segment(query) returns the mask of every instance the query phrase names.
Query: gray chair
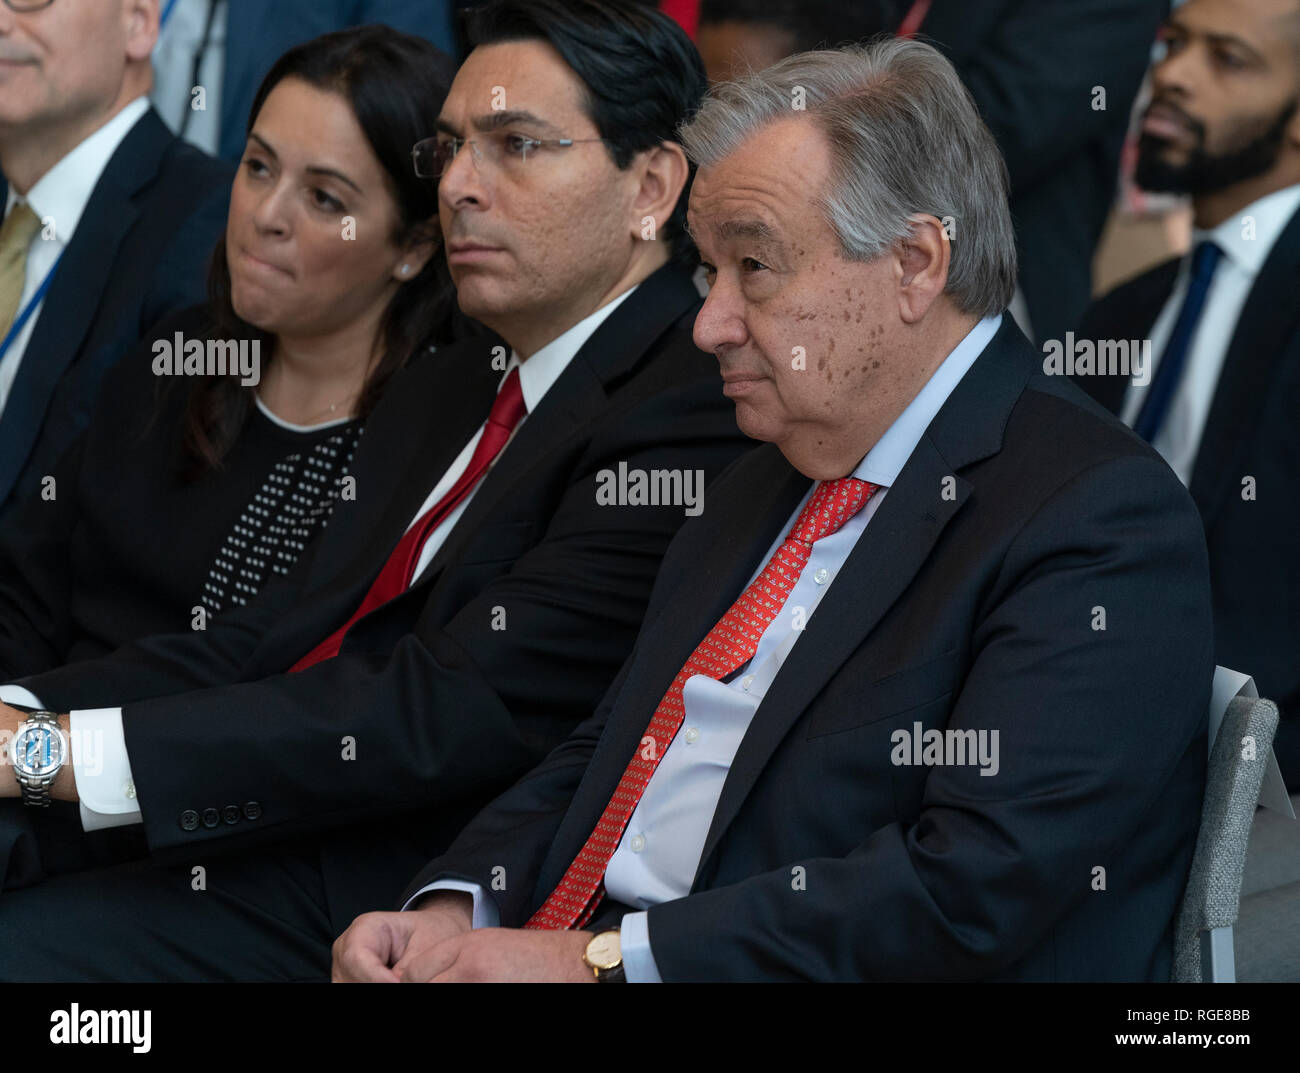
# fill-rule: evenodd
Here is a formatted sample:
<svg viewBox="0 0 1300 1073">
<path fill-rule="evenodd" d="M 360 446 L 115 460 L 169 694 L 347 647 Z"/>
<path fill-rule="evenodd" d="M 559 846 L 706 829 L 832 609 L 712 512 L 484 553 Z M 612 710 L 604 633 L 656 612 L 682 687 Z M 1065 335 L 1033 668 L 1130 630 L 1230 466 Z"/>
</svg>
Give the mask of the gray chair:
<svg viewBox="0 0 1300 1073">
<path fill-rule="evenodd" d="M 1236 697 L 1229 703 L 1211 751 L 1201 821 L 1188 882 L 1176 929 L 1173 982 L 1235 982 L 1232 928 L 1237 919 L 1243 870 L 1252 822 L 1279 717 L 1277 706 L 1270 700 Z M 1253 758 L 1245 759 L 1243 743 L 1248 737 L 1254 740 Z"/>
</svg>

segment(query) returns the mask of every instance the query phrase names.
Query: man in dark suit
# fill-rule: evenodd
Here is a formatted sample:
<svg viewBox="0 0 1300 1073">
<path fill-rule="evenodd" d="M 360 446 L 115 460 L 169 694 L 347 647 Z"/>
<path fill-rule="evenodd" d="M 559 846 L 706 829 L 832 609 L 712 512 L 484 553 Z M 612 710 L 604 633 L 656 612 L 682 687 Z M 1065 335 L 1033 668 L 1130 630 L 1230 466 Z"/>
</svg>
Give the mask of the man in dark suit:
<svg viewBox="0 0 1300 1073">
<path fill-rule="evenodd" d="M 713 286 L 694 326 L 697 343 L 715 352 L 742 431 L 768 444 L 738 461 L 713 487 L 708 512 L 682 529 L 667 553 L 633 654 L 590 721 L 481 815 L 405 891 L 401 912 L 363 916 L 335 944 L 336 979 L 779 980 L 1169 979 L 1172 931 L 1199 823 L 1212 652 L 1204 544 L 1190 497 L 1154 452 L 1062 378 L 1042 375 L 1034 351 L 1003 311 L 1015 283 L 1015 259 L 1002 161 L 949 63 L 924 43 L 887 39 L 863 49 L 792 57 L 742 83 L 716 87 L 682 137 L 699 169 L 689 219 Z M 941 222 L 945 214 L 967 221 L 953 243 Z M 795 87 L 805 87 L 807 112 L 788 110 Z"/>
<path fill-rule="evenodd" d="M 703 67 L 684 33 L 662 14 L 553 0 L 509 0 L 484 8 L 476 24 L 477 46 L 453 82 L 434 142 L 420 144 L 418 166 L 439 177 L 441 224 L 462 308 L 507 340 L 473 339 L 440 349 L 398 375 L 369 420 L 354 460 L 355 500 L 344 494 L 325 530 L 289 577 L 199 635 L 161 637 L 21 683 L 72 732 L 72 760 L 51 790 L 55 799 L 79 800 L 87 828 L 134 819 L 154 862 L 68 875 L 0 895 L 9 939 L 0 951 L 0 979 L 307 978 L 326 975 L 331 941 L 359 911 L 378 906 L 484 802 L 539 760 L 596 704 L 629 651 L 664 548 L 684 519 L 704 509 L 703 484 L 746 448 L 712 365 L 689 338 L 698 295 L 681 260 L 693 252 L 682 228 L 689 168 L 674 131 L 704 93 Z M 26 838 L 11 839 L 8 882 L 40 879 L 41 868 L 85 866 L 83 847 L 38 813 Z M 595 76 L 613 53 L 621 57 L 619 80 Z M 73 921 L 95 918 L 95 942 Z M 22 714 L 0 709 L 10 734 Z M 119 710 L 63 712 L 126 702 Z"/>
<path fill-rule="evenodd" d="M 895 0 L 896 8 L 925 15 L 915 23 L 924 39 L 932 40 L 956 66 L 1002 150 L 1011 179 L 1011 210 L 1020 252 L 1019 290 L 1013 310 L 1034 340 L 1058 339 L 1078 322 L 1090 299 L 1092 257 L 1115 196 L 1120 156 L 1132 106 L 1148 63 L 1154 35 L 1169 7 L 1168 0 L 991 0 L 976 4 L 955 0 L 935 0 L 930 4 Z"/>
<path fill-rule="evenodd" d="M 1295 538 L 1300 512 L 1293 490 L 1300 440 L 1295 414 L 1300 400 L 1300 61 L 1300 4 L 1295 0 L 1189 0 L 1172 15 L 1165 30 L 1165 55 L 1152 71 L 1153 99 L 1142 123 L 1137 178 L 1147 189 L 1190 193 L 1194 210 L 1193 246 L 1186 256 L 1162 264 L 1110 292 L 1090 308 L 1072 349 L 1085 341 L 1099 358 L 1105 349 L 1138 348 L 1143 360 L 1133 366 L 1097 360 L 1075 376 L 1078 384 L 1152 443 L 1188 487 L 1204 523 L 1210 558 L 1217 662 L 1253 675 L 1262 694 L 1278 702 L 1283 717 L 1273 746 L 1292 793 L 1300 790 L 1300 566 Z"/>
<path fill-rule="evenodd" d="M 0 517 L 22 496 L 58 493 L 43 480 L 87 421 L 104 374 L 163 317 L 204 297 L 207 261 L 225 222 L 231 170 L 174 138 L 146 102 L 150 81 L 149 53 L 157 33 L 157 0 L 110 0 L 92 5 L 56 4 L 17 12 L 0 3 L 0 8 L 0 84 L 0 196 L 5 212 L 0 245 Z"/>
</svg>

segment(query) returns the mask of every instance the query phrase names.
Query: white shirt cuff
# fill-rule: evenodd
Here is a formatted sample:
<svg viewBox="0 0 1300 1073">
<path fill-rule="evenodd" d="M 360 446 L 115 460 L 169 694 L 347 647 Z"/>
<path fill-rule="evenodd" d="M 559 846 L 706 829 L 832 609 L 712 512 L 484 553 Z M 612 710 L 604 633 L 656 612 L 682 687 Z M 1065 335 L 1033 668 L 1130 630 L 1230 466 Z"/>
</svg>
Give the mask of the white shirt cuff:
<svg viewBox="0 0 1300 1073">
<path fill-rule="evenodd" d="M 136 800 L 134 783 L 125 744 L 121 707 L 70 712 L 70 723 L 74 778 L 80 805 L 80 813 L 83 829 L 87 832 L 144 822 Z"/>
<path fill-rule="evenodd" d="M 471 894 L 473 898 L 472 929 L 499 927 L 499 911 L 494 901 L 486 895 L 480 884 L 454 880 L 441 880 L 431 883 L 415 893 L 402 908 L 404 912 L 409 909 L 413 903 L 426 894 L 438 890 L 453 890 Z"/>
<path fill-rule="evenodd" d="M 620 925 L 620 947 L 625 976 L 629 983 L 662 983 L 651 949 L 648 934 L 648 912 L 635 912 L 623 915 Z"/>
<path fill-rule="evenodd" d="M 23 687 L 12 684 L 0 686 L 0 702 L 11 705 L 19 705 L 43 711 L 44 707 L 36 696 Z"/>
</svg>

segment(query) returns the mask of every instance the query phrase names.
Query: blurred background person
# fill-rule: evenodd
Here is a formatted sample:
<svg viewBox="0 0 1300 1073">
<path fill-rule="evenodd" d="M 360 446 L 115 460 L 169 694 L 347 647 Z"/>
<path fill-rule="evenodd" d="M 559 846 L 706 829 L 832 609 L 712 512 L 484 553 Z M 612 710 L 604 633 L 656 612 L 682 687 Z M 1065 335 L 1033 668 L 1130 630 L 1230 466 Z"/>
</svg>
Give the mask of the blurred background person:
<svg viewBox="0 0 1300 1073">
<path fill-rule="evenodd" d="M 1216 620 L 1216 661 L 1254 676 L 1261 694 L 1277 701 L 1283 715 L 1273 747 L 1292 794 L 1300 790 L 1300 566 L 1295 537 L 1300 515 L 1294 493 L 1300 445 L 1295 418 L 1300 390 L 1300 75 L 1300 0 L 1188 0 L 1172 14 L 1163 32 L 1163 57 L 1152 70 L 1152 99 L 1141 126 L 1136 178 L 1144 189 L 1190 195 L 1194 222 L 1192 249 L 1108 293 L 1089 309 L 1079 336 L 1092 340 L 1148 341 L 1154 369 L 1075 377 L 1080 386 L 1121 417 L 1162 454 L 1189 489 L 1201 512 L 1209 547 Z"/>
<path fill-rule="evenodd" d="M 427 345 L 447 338 L 455 295 L 440 247 L 436 190 L 415 175 L 409 148 L 435 126 L 453 72 L 450 59 L 420 39 L 377 26 L 321 36 L 286 53 L 258 89 L 245 157 L 233 185 L 227 229 L 213 260 L 211 301 L 170 318 L 112 372 L 91 425 L 58 466 L 56 499 L 33 495 L 0 528 L 0 676 L 11 678 L 108 652 L 138 637 L 205 626 L 207 617 L 248 602 L 268 580 L 286 574 L 329 517 L 363 424 L 391 377 Z M 158 341 L 173 349 L 177 332 L 183 340 L 242 340 L 261 348 L 260 382 L 243 384 L 240 376 L 158 377 L 154 371 Z M 350 217 L 356 238 L 344 239 Z"/>
<path fill-rule="evenodd" d="M 0 518 L 20 496 L 34 493 L 87 421 L 105 373 L 165 315 L 203 300 L 206 261 L 224 225 L 231 170 L 176 139 L 149 105 L 150 55 L 157 33 L 159 0 L 0 0 L 0 196 L 5 210 L 0 230 Z"/>
<path fill-rule="evenodd" d="M 428 40 L 450 56 L 456 54 L 451 0 L 162 0 L 162 27 L 153 56 L 155 76 L 153 103 L 174 132 L 210 153 L 237 162 L 244 150 L 244 136 L 255 89 L 277 58 L 294 45 L 328 32 L 376 22 Z"/>
<path fill-rule="evenodd" d="M 1164 55 L 1152 71 L 1152 99 L 1142 121 L 1136 178 L 1143 189 L 1191 195 L 1193 218 L 1192 249 L 1113 290 L 1089 309 L 1079 336 L 1149 343 L 1153 368 L 1075 377 L 1081 386 L 1153 444 L 1191 491 L 1204 520 L 1213 578 L 1217 662 L 1254 675 L 1261 694 L 1279 702 L 1283 720 L 1273 747 L 1293 792 L 1300 788 L 1300 627 L 1300 555 L 1296 555 L 1295 532 L 1300 516 L 1293 490 L 1300 447 L 1295 421 L 1300 382 L 1300 135 L 1300 0 L 1189 0 L 1172 13 L 1163 33 Z"/>
</svg>

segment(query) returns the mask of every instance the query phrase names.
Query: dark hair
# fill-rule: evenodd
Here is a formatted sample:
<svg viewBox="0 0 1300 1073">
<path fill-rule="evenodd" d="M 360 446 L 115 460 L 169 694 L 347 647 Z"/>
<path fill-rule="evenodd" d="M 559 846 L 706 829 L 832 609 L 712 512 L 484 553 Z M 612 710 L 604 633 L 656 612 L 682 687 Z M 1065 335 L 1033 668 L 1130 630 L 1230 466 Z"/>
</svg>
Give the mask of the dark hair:
<svg viewBox="0 0 1300 1073">
<path fill-rule="evenodd" d="M 250 132 L 267 97 L 282 80 L 293 77 L 321 90 L 338 93 L 348 102 L 386 176 L 388 188 L 396 203 L 399 220 L 393 240 L 401 243 L 439 237 L 437 189 L 415 175 L 411 157 L 412 145 L 432 133 L 455 71 L 451 60 L 432 44 L 382 25 L 369 25 L 326 34 L 290 49 L 274 64 L 257 91 L 247 124 Z M 455 305 L 454 289 L 443 256 L 434 254 L 417 277 L 400 284 L 383 317 L 375 347 L 383 352 L 363 387 L 357 410 L 362 419 L 372 411 L 389 379 L 425 344 L 441 341 L 448 336 Z M 220 466 L 252 410 L 254 388 L 242 386 L 234 375 L 199 379 L 189 397 L 183 443 L 183 476 L 190 481 Z M 270 358 L 274 337 L 241 320 L 232 306 L 229 264 L 223 235 L 214 251 L 209 276 L 209 302 L 214 338 L 260 340 L 263 354 Z"/>
<path fill-rule="evenodd" d="M 470 47 L 520 40 L 544 41 L 554 48 L 585 86 L 584 109 L 605 142 L 615 166 L 626 170 L 637 153 L 670 142 L 680 144 L 677 128 L 695 113 L 708 86 L 700 54 L 677 22 L 648 5 L 630 0 L 493 0 L 463 13 Z M 691 165 L 686 183 L 662 235 L 671 241 L 671 259 L 686 266 L 694 263 L 695 250 L 684 225 L 694 169 Z"/>
<path fill-rule="evenodd" d="M 731 22 L 772 27 L 788 34 L 793 38 L 791 53 L 834 47 L 845 42 L 856 42 L 880 33 L 895 33 L 903 17 L 895 0 L 791 0 L 700 0 L 699 26 Z"/>
</svg>

